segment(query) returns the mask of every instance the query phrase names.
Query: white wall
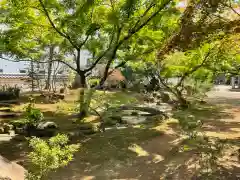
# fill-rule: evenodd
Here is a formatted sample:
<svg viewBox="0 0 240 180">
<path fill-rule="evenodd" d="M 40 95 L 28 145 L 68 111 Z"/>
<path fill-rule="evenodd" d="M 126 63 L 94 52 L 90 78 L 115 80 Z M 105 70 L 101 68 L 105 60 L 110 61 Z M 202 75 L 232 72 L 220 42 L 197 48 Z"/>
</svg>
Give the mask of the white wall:
<svg viewBox="0 0 240 180">
<path fill-rule="evenodd" d="M 27 61 L 15 62 L 10 61 L 0 58 L 0 69 L 3 69 L 3 73 L 6 74 L 16 74 L 20 73 L 20 70 L 29 69 L 30 67 L 30 62 Z M 83 69 L 87 66 L 88 58 L 90 58 L 90 55 L 88 51 L 83 51 L 81 52 L 80 67 L 84 68 Z M 70 61 L 74 57 L 68 57 Z M 63 64 L 60 63 L 58 67 L 61 67 Z M 74 63 L 76 62 L 72 63 L 75 68 L 76 64 Z M 54 63 L 56 64 L 52 66 L 54 66 L 58 63 Z M 46 69 L 45 69 L 47 73 L 47 68 Z M 45 67 L 47 67 L 46 65 L 48 64 L 46 64 Z"/>
<path fill-rule="evenodd" d="M 0 58 L 0 69 L 3 69 L 3 73 L 6 74 L 16 74 L 21 72 L 19 71 L 25 69 L 29 67 L 29 62 L 13 62 L 5 60 Z"/>
</svg>

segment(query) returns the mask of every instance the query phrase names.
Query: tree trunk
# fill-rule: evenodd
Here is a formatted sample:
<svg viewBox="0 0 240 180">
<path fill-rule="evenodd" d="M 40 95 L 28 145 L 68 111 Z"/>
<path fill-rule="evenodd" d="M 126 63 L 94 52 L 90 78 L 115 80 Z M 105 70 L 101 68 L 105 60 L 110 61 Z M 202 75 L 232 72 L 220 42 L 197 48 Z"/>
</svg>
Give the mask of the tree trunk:
<svg viewBox="0 0 240 180">
<path fill-rule="evenodd" d="M 189 104 L 187 100 L 183 97 L 182 93 L 177 89 L 175 95 L 181 108 L 188 108 L 188 104 Z"/>
<path fill-rule="evenodd" d="M 53 61 L 52 63 L 54 51 L 54 46 L 51 46 L 50 49 L 49 55 L 48 70 L 47 78 L 46 82 L 45 89 L 48 89 L 49 91 L 50 87 L 50 83 L 51 79 L 52 69 Z"/>
<path fill-rule="evenodd" d="M 79 99 L 80 106 L 79 119 L 81 120 L 85 117 L 87 116 L 87 110 L 85 102 L 85 97 L 84 99 L 85 93 L 85 88 L 87 87 L 86 84 L 86 76 L 84 72 L 80 71 L 79 73 L 80 77 L 80 92 L 79 96 L 80 94 Z"/>
</svg>

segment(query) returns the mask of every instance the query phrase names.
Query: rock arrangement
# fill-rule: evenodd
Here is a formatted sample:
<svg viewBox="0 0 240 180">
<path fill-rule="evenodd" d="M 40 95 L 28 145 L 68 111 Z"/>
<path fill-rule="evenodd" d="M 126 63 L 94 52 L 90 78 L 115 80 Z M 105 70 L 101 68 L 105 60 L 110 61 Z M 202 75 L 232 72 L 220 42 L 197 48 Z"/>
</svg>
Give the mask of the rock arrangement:
<svg viewBox="0 0 240 180">
<path fill-rule="evenodd" d="M 51 137 L 57 134 L 58 128 L 57 124 L 55 122 L 49 121 L 44 121 L 40 122 L 37 126 L 31 126 L 23 123 L 23 124 L 18 121 L 14 121 L 10 123 L 5 123 L 2 125 L 0 125 L 0 134 L 10 134 L 14 135 L 15 133 L 21 135 L 28 136 L 47 137 Z"/>
</svg>

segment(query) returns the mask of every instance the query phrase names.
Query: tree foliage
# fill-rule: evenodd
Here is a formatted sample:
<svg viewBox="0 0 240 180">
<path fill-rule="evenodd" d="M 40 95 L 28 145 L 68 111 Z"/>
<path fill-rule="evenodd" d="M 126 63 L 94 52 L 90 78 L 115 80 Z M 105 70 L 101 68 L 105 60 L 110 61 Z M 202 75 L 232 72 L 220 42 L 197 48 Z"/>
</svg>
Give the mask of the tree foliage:
<svg viewBox="0 0 240 180">
<path fill-rule="evenodd" d="M 5 12 L 0 21 L 8 27 L 1 35 L 1 40 L 4 44 L 2 52 L 6 52 L 21 58 L 37 59 L 43 56 L 45 46 L 55 45 L 59 50 L 55 55 L 54 60 L 64 63 L 69 67 L 80 75 L 82 87 L 86 87 L 86 77 L 98 63 L 106 63 L 104 75 L 99 82 L 101 86 L 111 72 L 109 68 L 115 68 L 124 67 L 126 63 L 134 69 L 141 73 L 150 72 L 152 66 L 155 72 L 163 78 L 180 77 L 180 81 L 175 87 L 181 87 L 186 78 L 192 77 L 202 79 L 206 76 L 212 77 L 211 72 L 230 71 L 234 71 L 231 65 L 237 62 L 237 56 L 226 51 L 223 45 L 209 50 L 212 45 L 222 43 L 226 46 L 231 46 L 231 34 L 238 33 L 239 19 L 239 15 L 235 8 L 239 1 L 209 0 L 200 1 L 196 0 L 189 0 L 183 11 L 177 8 L 178 1 L 166 0 L 157 1 L 153 0 L 149 1 L 145 0 L 132 1 L 128 0 L 86 0 L 82 1 L 78 0 L 64 1 L 50 0 L 32 0 L 28 1 L 24 0 L 19 1 L 15 0 L 1 2 L 1 12 Z M 81 53 L 84 49 L 91 53 L 90 64 L 88 67 L 81 67 Z M 69 55 L 73 56 L 71 62 L 67 62 L 66 57 Z M 224 60 L 227 56 L 229 60 Z M 227 13 L 232 16 L 226 16 Z M 221 67 L 220 62 L 224 64 Z"/>
</svg>

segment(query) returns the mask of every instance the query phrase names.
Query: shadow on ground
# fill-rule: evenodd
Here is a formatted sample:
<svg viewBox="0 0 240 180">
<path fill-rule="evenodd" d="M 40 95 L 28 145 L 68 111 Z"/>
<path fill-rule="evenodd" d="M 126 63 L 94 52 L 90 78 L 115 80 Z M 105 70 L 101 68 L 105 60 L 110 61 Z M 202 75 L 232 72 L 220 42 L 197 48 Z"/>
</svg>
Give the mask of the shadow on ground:
<svg viewBox="0 0 240 180">
<path fill-rule="evenodd" d="M 237 136 L 239 132 L 240 134 L 240 122 L 237 117 L 238 116 L 240 115 L 240 113 L 237 115 L 233 113 L 233 109 L 229 109 L 230 104 L 228 105 L 224 104 L 216 105 L 210 104 L 208 104 L 204 106 L 200 105 L 188 108 L 190 109 L 184 110 L 174 111 L 173 116 L 175 118 L 181 121 L 182 120 L 193 121 L 197 122 L 199 119 L 203 124 L 203 129 L 204 131 L 221 133 L 230 133 L 229 135 L 234 132 Z M 236 111 L 240 112 L 239 110 Z"/>
<path fill-rule="evenodd" d="M 81 141 L 82 147 L 81 145 L 80 152 L 76 153 L 75 159 L 67 168 L 61 169 L 56 173 L 51 176 L 52 179 L 80 179 L 84 176 L 93 176 L 97 179 L 109 179 L 117 177 L 118 173 L 117 170 L 123 167 L 130 166 L 133 162 L 133 161 L 138 159 L 138 158 L 150 156 L 149 152 L 141 147 L 142 142 L 159 137 L 166 136 L 162 134 L 164 133 L 151 129 L 139 128 L 133 128 L 129 127 L 124 129 L 115 129 L 109 130 L 104 133 L 93 135 Z M 157 145 L 162 148 L 165 143 L 167 139 L 163 138 L 164 141 L 159 141 Z M 169 141 L 174 139 L 169 137 Z"/>
<path fill-rule="evenodd" d="M 144 180 L 160 179 L 161 180 L 205 180 L 214 178 L 220 180 L 237 180 L 237 176 L 240 169 L 235 166 L 228 169 L 219 165 L 217 168 L 217 172 L 201 175 L 199 172 L 199 168 L 197 163 L 199 159 L 198 151 L 178 152 L 180 143 L 177 142 L 177 136 L 164 134 L 149 129 L 129 128 L 123 130 L 115 131 L 113 130 L 97 136 L 90 137 L 82 142 L 81 150 L 76 154 L 75 159 L 69 166 L 54 173 L 48 179 L 56 179 L 65 180 L 69 179 L 76 180 L 93 180 L 121 179 Z"/>
<path fill-rule="evenodd" d="M 29 151 L 28 147 L 28 143 L 26 139 L 24 137 L 16 136 L 17 137 L 13 138 L 9 141 L 0 141 L 0 154 L 4 157 L 11 161 L 13 161 L 21 164 L 21 163 L 25 158 Z"/>
<path fill-rule="evenodd" d="M 229 168 L 219 166 L 218 171 L 210 174 L 197 177 L 198 174 L 196 164 L 199 155 L 197 151 L 179 152 L 179 144 L 181 144 L 179 137 L 177 123 L 169 125 L 174 133 L 173 135 L 153 128 L 153 126 L 146 126 L 128 127 L 124 129 L 113 129 L 109 130 L 104 133 L 99 133 L 83 137 L 76 137 L 72 139 L 71 143 L 81 143 L 80 151 L 76 153 L 74 159 L 67 167 L 60 169 L 56 172 L 51 174 L 48 180 L 89 180 L 93 179 L 97 180 L 120 179 L 151 180 L 155 179 L 166 180 L 204 180 L 216 175 L 218 180 L 235 180 L 239 179 L 237 176 L 240 171 L 236 166 Z M 195 121 L 202 120 L 205 130 L 215 132 L 226 132 L 229 136 L 229 132 L 234 133 L 233 127 L 239 127 L 238 122 L 234 120 L 235 116 L 231 110 L 227 111 L 228 106 L 218 103 L 222 106 L 209 104 L 202 106 L 195 106 L 183 111 L 178 110 L 173 112 L 173 117 L 176 119 L 191 120 Z M 0 154 L 13 161 L 19 161 L 19 159 L 25 158 L 28 150 L 26 141 L 17 141 L 16 139 L 8 142 L 4 142 L 0 143 Z M 66 113 L 54 110 L 44 109 L 44 115 L 47 120 L 51 120 L 60 125 L 61 132 L 69 132 L 76 128 L 76 124 L 72 123 L 73 117 Z M 230 140 L 233 145 L 239 144 L 239 139 L 235 138 Z M 234 102 L 229 102 L 229 107 Z M 225 102 L 230 100 L 225 98 Z M 224 138 L 229 138 L 225 134 Z"/>
</svg>

